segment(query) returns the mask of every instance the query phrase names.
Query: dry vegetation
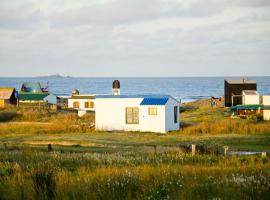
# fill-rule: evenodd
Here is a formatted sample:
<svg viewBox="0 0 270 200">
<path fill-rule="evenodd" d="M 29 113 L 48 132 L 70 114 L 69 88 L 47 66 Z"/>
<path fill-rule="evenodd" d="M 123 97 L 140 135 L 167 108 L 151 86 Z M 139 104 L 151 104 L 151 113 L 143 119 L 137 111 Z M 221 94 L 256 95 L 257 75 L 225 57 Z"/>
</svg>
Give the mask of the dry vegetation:
<svg viewBox="0 0 270 200">
<path fill-rule="evenodd" d="M 93 129 L 92 123 L 94 122 L 94 114 L 90 114 L 83 117 L 79 118 L 75 112 L 70 111 L 66 111 L 56 112 L 45 109 L 32 109 L 28 107 L 23 107 L 17 108 L 11 107 L 0 112 L 0 121 L 5 123 L 0 123 L 0 127 L 1 133 L 10 134 L 14 133 L 19 134 L 26 134 L 24 133 L 32 134 L 55 133 L 62 133 L 66 132 L 73 133 L 83 133 L 92 131 Z"/>
<path fill-rule="evenodd" d="M 261 121 L 260 116 L 251 116 L 247 119 L 234 119 L 230 118 L 231 113 L 228 109 L 220 107 L 214 108 L 210 107 L 210 100 L 197 100 L 199 101 L 189 103 L 182 107 L 184 111 L 181 116 L 182 128 L 181 133 L 184 134 L 270 134 L 270 123 L 267 121 Z"/>
<path fill-rule="evenodd" d="M 191 156 L 187 154 L 171 153 L 162 154 L 144 153 L 134 153 L 130 152 L 105 154 L 95 153 L 75 153 L 55 152 L 51 153 L 22 151 L 24 152 L 6 152 L 0 154 L 0 189 L 1 199 L 268 199 L 270 192 L 270 174 L 269 170 L 270 166 L 269 158 L 251 157 L 220 157 L 212 155 L 203 155 Z"/>
<path fill-rule="evenodd" d="M 253 156 L 223 156 L 223 145 L 229 145 L 233 149 L 260 151 L 262 150 L 270 152 L 270 123 L 259 121 L 256 117 L 248 119 L 231 119 L 228 110 L 221 108 L 211 108 L 209 100 L 186 104 L 183 108 L 181 115 L 181 130 L 167 134 L 110 132 L 95 132 L 91 126 L 94 119 L 93 114 L 79 119 L 75 113 L 65 111 L 56 113 L 45 109 L 40 110 L 25 108 L 10 108 L 0 111 L 0 141 L 3 145 L 0 149 L 0 199 L 156 199 L 269 199 L 270 193 L 270 162 L 269 157 Z M 184 150 L 192 143 L 197 143 L 197 153 L 194 157 Z M 47 146 L 50 142 L 52 149 L 48 153 Z"/>
</svg>

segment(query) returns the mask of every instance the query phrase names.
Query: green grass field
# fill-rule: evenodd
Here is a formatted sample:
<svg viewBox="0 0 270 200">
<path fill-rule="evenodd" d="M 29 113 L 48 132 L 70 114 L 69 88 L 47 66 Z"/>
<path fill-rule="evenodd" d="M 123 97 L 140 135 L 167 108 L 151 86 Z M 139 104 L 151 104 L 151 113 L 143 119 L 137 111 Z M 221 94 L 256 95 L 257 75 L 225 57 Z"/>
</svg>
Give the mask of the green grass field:
<svg viewBox="0 0 270 200">
<path fill-rule="evenodd" d="M 56 113 L 45 110 L 35 110 L 10 108 L 0 111 L 0 199 L 269 199 L 270 193 L 270 159 L 259 154 L 252 156 L 223 156 L 223 146 L 229 146 L 229 151 L 239 150 L 243 151 L 270 152 L 270 122 L 261 122 L 257 116 L 253 116 L 248 119 L 231 119 L 228 111 L 222 108 L 211 108 L 204 101 L 186 104 L 181 115 L 181 130 L 165 134 L 130 132 L 96 132 L 89 126 L 89 122 L 93 121 L 93 114 L 79 119 L 75 113 Z M 198 152 L 193 157 L 189 151 L 190 144 L 196 144 Z M 52 144 L 52 151 L 48 152 L 48 144 Z"/>
</svg>

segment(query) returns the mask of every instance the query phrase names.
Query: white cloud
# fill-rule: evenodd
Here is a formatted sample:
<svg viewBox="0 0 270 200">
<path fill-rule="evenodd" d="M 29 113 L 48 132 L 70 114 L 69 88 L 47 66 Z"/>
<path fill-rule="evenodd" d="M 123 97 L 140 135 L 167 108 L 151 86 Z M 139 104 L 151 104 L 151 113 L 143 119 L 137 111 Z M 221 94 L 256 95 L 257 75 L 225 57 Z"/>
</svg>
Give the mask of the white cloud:
<svg viewBox="0 0 270 200">
<path fill-rule="evenodd" d="M 37 72 L 33 69 L 40 65 L 43 74 L 44 73 L 64 72 L 76 73 L 74 75 L 90 75 L 100 76 L 108 74 L 112 76 L 116 74 L 121 75 L 181 75 L 197 73 L 204 75 L 208 73 L 224 73 L 224 67 L 229 68 L 238 73 L 248 68 L 252 73 L 256 67 L 258 73 L 270 74 L 269 66 L 270 62 L 269 54 L 270 50 L 270 2 L 263 0 L 228 0 L 224 1 L 208 0 L 203 1 L 199 0 L 101 0 L 90 1 L 86 0 L 43 0 L 37 1 L 1 0 L 0 5 L 0 68 L 4 68 L 2 72 L 7 74 L 14 73 L 14 68 L 23 75 Z M 168 74 L 163 73 L 165 67 Z M 195 69 L 200 66 L 205 69 Z"/>
</svg>

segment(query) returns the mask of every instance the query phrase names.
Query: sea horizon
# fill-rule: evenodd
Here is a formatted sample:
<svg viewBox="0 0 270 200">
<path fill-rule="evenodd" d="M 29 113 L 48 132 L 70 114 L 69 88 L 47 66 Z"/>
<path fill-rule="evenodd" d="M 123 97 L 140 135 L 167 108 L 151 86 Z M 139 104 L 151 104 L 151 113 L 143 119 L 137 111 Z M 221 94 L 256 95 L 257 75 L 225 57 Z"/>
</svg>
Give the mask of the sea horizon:
<svg viewBox="0 0 270 200">
<path fill-rule="evenodd" d="M 229 76 L 223 75 L 209 75 L 205 76 L 201 75 L 195 76 L 197 75 L 187 76 L 76 76 L 66 75 L 57 74 L 53 75 L 46 75 L 28 76 L 0 76 L 0 78 L 53 78 L 51 77 L 58 78 L 154 78 L 152 79 L 159 78 L 247 78 L 266 77 L 270 77 L 270 75 L 227 75 Z M 59 75 L 59 77 L 54 77 L 57 75 Z"/>
<path fill-rule="evenodd" d="M 224 80 L 232 78 L 233 79 L 253 79 L 257 81 L 258 88 L 258 92 L 262 95 L 270 94 L 270 76 L 252 76 L 238 77 L 234 76 L 200 77 L 55 77 L 47 76 L 45 77 L 10 77 L 0 78 L 0 87 L 13 87 L 20 91 L 23 82 L 40 82 L 43 88 L 44 87 L 49 84 L 49 91 L 54 94 L 60 96 L 69 96 L 74 89 L 79 90 L 81 94 L 111 94 L 111 85 L 113 80 L 118 79 L 121 83 L 121 94 L 127 95 L 146 94 L 168 94 L 183 102 L 188 102 L 213 97 L 220 97 L 224 95 Z"/>
</svg>

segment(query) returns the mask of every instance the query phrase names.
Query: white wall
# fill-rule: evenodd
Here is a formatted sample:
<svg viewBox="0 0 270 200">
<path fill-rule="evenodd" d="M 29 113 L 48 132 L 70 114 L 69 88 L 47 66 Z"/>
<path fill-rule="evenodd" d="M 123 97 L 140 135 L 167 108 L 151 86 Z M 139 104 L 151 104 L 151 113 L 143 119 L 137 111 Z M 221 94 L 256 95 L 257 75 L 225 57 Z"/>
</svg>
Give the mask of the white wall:
<svg viewBox="0 0 270 200">
<path fill-rule="evenodd" d="M 243 105 L 249 105 L 260 104 L 260 96 L 258 95 L 243 95 Z"/>
<path fill-rule="evenodd" d="M 263 105 L 270 105 L 270 95 L 265 95 L 261 98 L 263 98 Z"/>
<path fill-rule="evenodd" d="M 169 100 L 166 105 L 166 116 L 165 114 L 166 120 L 166 126 L 165 130 L 168 131 L 179 130 L 180 126 L 180 115 L 179 108 L 180 110 L 179 103 L 173 99 L 169 99 Z M 178 122 L 176 123 L 174 123 L 174 106 L 177 106 L 178 108 L 178 117 L 177 115 Z"/>
<path fill-rule="evenodd" d="M 263 110 L 263 119 L 266 120 L 270 120 L 270 110 Z"/>
<path fill-rule="evenodd" d="M 128 107 L 139 107 L 142 100 L 142 98 L 96 98 L 95 101 L 95 124 L 96 130 L 120 130 L 135 131 L 139 131 L 140 127 L 141 117 L 139 119 L 139 124 L 126 124 L 126 113 L 125 108 Z M 140 108 L 139 109 L 139 117 L 141 112 Z"/>
<path fill-rule="evenodd" d="M 94 111 L 95 109 L 95 99 L 68 99 L 68 108 L 72 108 L 73 110 L 73 102 L 79 102 L 80 104 L 80 105 L 79 109 L 77 107 L 76 110 L 80 110 Z M 94 108 L 85 108 L 85 102 L 94 102 Z"/>
<path fill-rule="evenodd" d="M 157 132 L 164 133 L 166 132 L 166 128 L 165 121 L 166 123 L 165 114 L 165 106 L 155 106 L 157 105 L 150 106 L 146 105 L 142 105 L 141 107 L 140 105 L 140 125 L 141 131 L 148 132 Z M 149 115 L 148 112 L 148 108 L 151 107 L 156 107 L 157 109 L 157 115 Z"/>
</svg>

